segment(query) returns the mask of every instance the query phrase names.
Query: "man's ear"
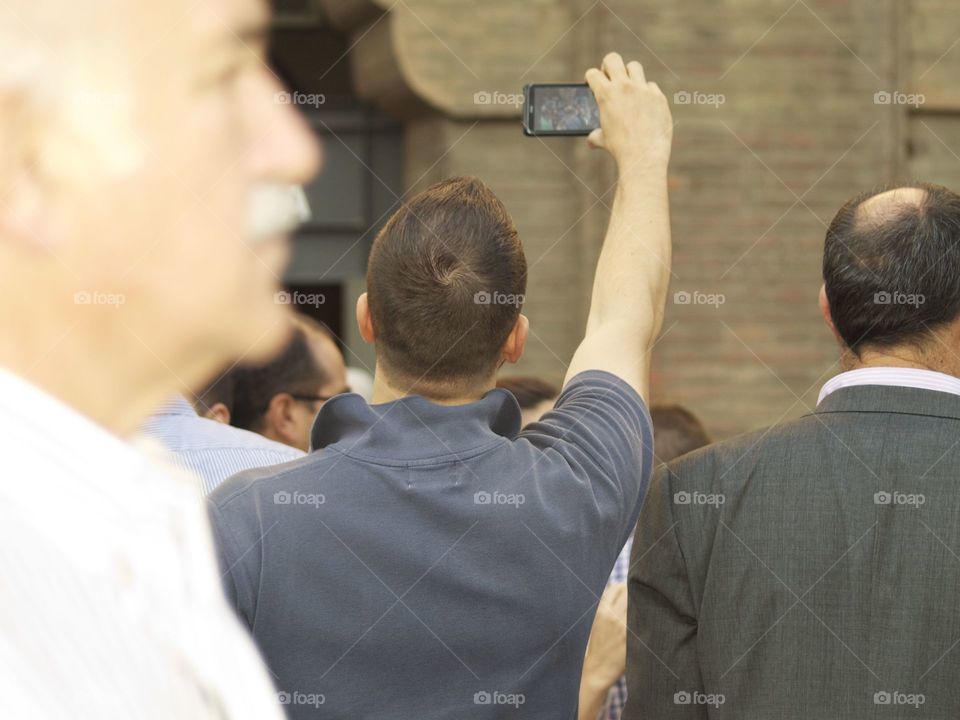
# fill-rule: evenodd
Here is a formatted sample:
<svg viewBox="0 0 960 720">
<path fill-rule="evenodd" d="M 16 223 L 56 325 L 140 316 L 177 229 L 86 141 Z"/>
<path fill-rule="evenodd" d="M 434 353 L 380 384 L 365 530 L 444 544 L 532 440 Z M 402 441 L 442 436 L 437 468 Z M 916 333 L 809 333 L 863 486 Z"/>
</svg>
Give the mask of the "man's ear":
<svg viewBox="0 0 960 720">
<path fill-rule="evenodd" d="M 361 336 L 366 343 L 371 344 L 375 343 L 375 335 L 369 308 L 367 292 L 363 292 L 358 298 L 356 310 L 356 316 L 359 329 Z"/>
<path fill-rule="evenodd" d="M 226 425 L 230 424 L 231 413 L 228 407 L 223 402 L 217 402 L 208 408 L 204 414 L 204 417 Z"/>
<path fill-rule="evenodd" d="M 281 392 L 272 397 L 263 416 L 263 436 L 288 444 L 296 443 L 300 441 L 296 434 L 297 427 L 293 411 L 296 401 L 289 393 Z"/>
<path fill-rule="evenodd" d="M 529 329 L 529 322 L 527 317 L 521 313 L 518 317 L 516 322 L 510 334 L 503 345 L 501 352 L 501 357 L 504 362 L 515 363 L 519 361 L 522 356 Z"/>
<path fill-rule="evenodd" d="M 831 311 L 825 289 L 825 285 L 821 285 L 818 301 L 820 311 L 825 322 L 834 336 L 841 345 L 845 345 L 834 324 Z"/>
<path fill-rule="evenodd" d="M 0 154 L 0 224 L 0 237 L 17 244 L 22 250 L 47 253 L 49 248 L 61 246 L 66 238 L 56 218 L 58 209 L 50 203 L 53 196 L 46 174 L 48 167 L 44 160 L 41 135 L 35 117 L 21 105 L 23 101 L 0 92 L 0 105 L 5 110 L 0 115 L 0 138 L 4 138 L 5 152 Z"/>
<path fill-rule="evenodd" d="M 0 185 L 0 191 L 5 187 L 9 188 L 3 202 L 0 206 L 0 237 L 11 239 L 23 249 L 47 252 L 45 248 L 56 247 L 62 244 L 63 237 L 55 228 L 55 223 L 51 222 L 50 208 L 46 201 L 35 171 L 30 168 L 14 168 L 13 174 L 7 176 L 13 178 L 9 185 Z"/>
</svg>

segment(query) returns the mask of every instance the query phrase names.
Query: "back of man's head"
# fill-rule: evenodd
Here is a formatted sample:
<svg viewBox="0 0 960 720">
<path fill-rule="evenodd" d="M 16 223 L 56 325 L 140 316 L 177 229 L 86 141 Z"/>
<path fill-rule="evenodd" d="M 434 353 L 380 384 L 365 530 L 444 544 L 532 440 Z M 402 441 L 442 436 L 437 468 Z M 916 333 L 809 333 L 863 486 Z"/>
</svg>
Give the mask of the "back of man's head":
<svg viewBox="0 0 960 720">
<path fill-rule="evenodd" d="M 231 422 L 234 426 L 257 432 L 263 432 L 265 416 L 275 396 L 289 393 L 295 400 L 301 397 L 312 398 L 318 394 L 318 389 L 324 382 L 323 373 L 310 349 L 305 331 L 300 326 L 294 326 L 292 335 L 283 352 L 272 361 L 261 366 L 236 368 L 233 372 L 235 376 Z"/>
<path fill-rule="evenodd" d="M 368 266 L 367 291 L 371 322 L 375 333 L 378 362 L 394 383 L 448 389 L 472 387 L 494 375 L 502 347 L 516 324 L 526 288 L 526 260 L 515 227 L 504 205 L 482 182 L 474 178 L 453 178 L 432 186 L 409 201 L 395 213 L 374 241 Z"/>
<path fill-rule="evenodd" d="M 214 420 L 229 425 L 233 409 L 236 373 L 236 369 L 232 368 L 219 374 L 216 378 L 194 394 L 190 400 L 197 414 L 208 419 Z"/>
<path fill-rule="evenodd" d="M 668 463 L 679 457 L 711 443 L 712 441 L 704 426 L 694 413 L 682 406 L 674 404 L 654 404 L 650 410 L 654 433 L 654 449 L 658 462 Z"/>
<path fill-rule="evenodd" d="M 531 376 L 508 376 L 497 379 L 497 387 L 507 390 L 514 395 L 521 410 L 521 422 L 523 427 L 538 420 L 554 406 L 559 394 L 558 388 L 550 383 L 537 377 Z"/>
<path fill-rule="evenodd" d="M 533 376 L 509 376 L 498 379 L 497 387 L 505 389 L 514 395 L 521 409 L 530 409 L 546 401 L 553 401 L 558 397 L 559 391 L 556 386 L 540 378 Z"/>
<path fill-rule="evenodd" d="M 833 326 L 847 348 L 859 357 L 864 349 L 884 350 L 907 345 L 921 349 L 931 341 L 934 332 L 957 319 L 960 305 L 960 196 L 945 187 L 921 183 L 884 187 L 857 196 L 841 208 L 827 231 L 823 262 L 824 286 Z"/>
</svg>

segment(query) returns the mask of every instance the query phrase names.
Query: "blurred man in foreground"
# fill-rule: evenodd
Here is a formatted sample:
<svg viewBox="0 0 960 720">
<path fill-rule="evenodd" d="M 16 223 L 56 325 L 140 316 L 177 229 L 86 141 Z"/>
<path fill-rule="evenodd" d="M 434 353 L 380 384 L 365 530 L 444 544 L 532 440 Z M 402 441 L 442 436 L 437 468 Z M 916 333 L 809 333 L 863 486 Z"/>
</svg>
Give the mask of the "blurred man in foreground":
<svg viewBox="0 0 960 720">
<path fill-rule="evenodd" d="M 0 716 L 6 718 L 276 718 L 279 714 L 267 674 L 222 598 L 195 479 L 169 475 L 121 439 L 171 393 L 200 384 L 237 355 L 267 359 L 284 341 L 285 309 L 270 302 L 287 254 L 283 234 L 290 227 L 265 220 L 254 238 L 247 229 L 248 200 L 259 183 L 302 183 L 317 169 L 317 149 L 305 125 L 288 106 L 273 103 L 278 86 L 264 65 L 267 7 L 256 0 L 35 2 L 0 2 L 0 306 L 0 440 L 6 467 L 0 490 L 3 590 L 0 597 Z"/>
<path fill-rule="evenodd" d="M 960 578 L 960 490 L 957 483 L 960 447 L 960 196 L 945 188 L 919 184 L 868 192 L 845 204 L 829 227 L 824 248 L 820 310 L 840 346 L 842 372 L 823 387 L 817 408 L 799 420 L 696 451 L 659 470 L 638 523 L 629 579 L 628 700 L 624 718 L 850 718 L 960 717 L 960 618 L 955 607 Z"/>
<path fill-rule="evenodd" d="M 299 314 L 295 320 L 294 334 L 285 350 L 273 360 L 259 367 L 239 367 L 234 371 L 235 383 L 231 424 L 303 452 L 309 450 L 310 434 L 315 417 L 325 402 L 340 393 L 348 392 L 346 369 L 343 356 L 333 336 L 327 328 L 311 318 Z"/>
<path fill-rule="evenodd" d="M 374 405 L 348 393 L 327 401 L 314 424 L 311 455 L 274 470 L 250 471 L 228 481 L 210 496 L 228 594 L 258 643 L 294 718 L 501 718 L 511 712 L 532 720 L 576 717 L 579 675 L 591 617 L 614 560 L 635 523 L 652 464 L 652 434 L 646 405 L 650 346 L 661 325 L 671 258 L 666 179 L 673 127 L 667 102 L 657 86 L 645 80 L 642 67 L 612 54 L 586 75 L 599 101 L 603 126 L 590 137 L 613 154 L 620 178 L 609 228 L 599 262 L 586 336 L 573 357 L 557 406 L 523 433 L 516 399 L 495 387 L 498 366 L 520 358 L 529 325 L 521 312 L 527 267 L 519 239 L 505 207 L 480 180 L 457 178 L 434 185 L 398 210 L 375 240 L 357 315 L 362 336 L 377 349 Z M 323 695 L 322 706 L 308 700 Z"/>
</svg>

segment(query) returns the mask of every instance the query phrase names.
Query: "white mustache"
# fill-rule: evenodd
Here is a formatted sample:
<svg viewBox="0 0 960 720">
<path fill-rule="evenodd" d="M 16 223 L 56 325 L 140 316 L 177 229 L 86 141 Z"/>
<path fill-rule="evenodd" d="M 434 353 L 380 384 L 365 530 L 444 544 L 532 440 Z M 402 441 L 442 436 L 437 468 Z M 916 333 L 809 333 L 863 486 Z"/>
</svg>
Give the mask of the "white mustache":
<svg viewBox="0 0 960 720">
<path fill-rule="evenodd" d="M 306 195 L 302 187 L 298 185 L 263 184 L 255 185 L 251 193 L 248 208 L 248 232 L 252 241 L 261 242 L 274 237 L 291 233 L 300 225 L 311 218 L 311 212 Z"/>
</svg>

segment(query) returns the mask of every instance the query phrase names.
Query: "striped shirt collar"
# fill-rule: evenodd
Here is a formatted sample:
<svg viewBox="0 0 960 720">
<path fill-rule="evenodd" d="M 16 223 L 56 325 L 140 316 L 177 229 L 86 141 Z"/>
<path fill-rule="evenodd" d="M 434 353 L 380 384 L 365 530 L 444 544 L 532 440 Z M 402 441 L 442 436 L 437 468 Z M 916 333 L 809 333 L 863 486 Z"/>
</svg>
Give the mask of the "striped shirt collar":
<svg viewBox="0 0 960 720">
<path fill-rule="evenodd" d="M 159 415 L 198 416 L 197 412 L 187 399 L 181 395 L 176 395 L 169 399 L 155 411 L 154 415 Z"/>
<path fill-rule="evenodd" d="M 904 387 L 949 393 L 960 396 L 960 378 L 934 371 L 922 369 L 886 367 L 875 367 L 858 369 L 841 373 L 826 383 L 821 390 L 818 400 L 818 405 L 829 395 L 842 388 L 867 385 Z"/>
</svg>

